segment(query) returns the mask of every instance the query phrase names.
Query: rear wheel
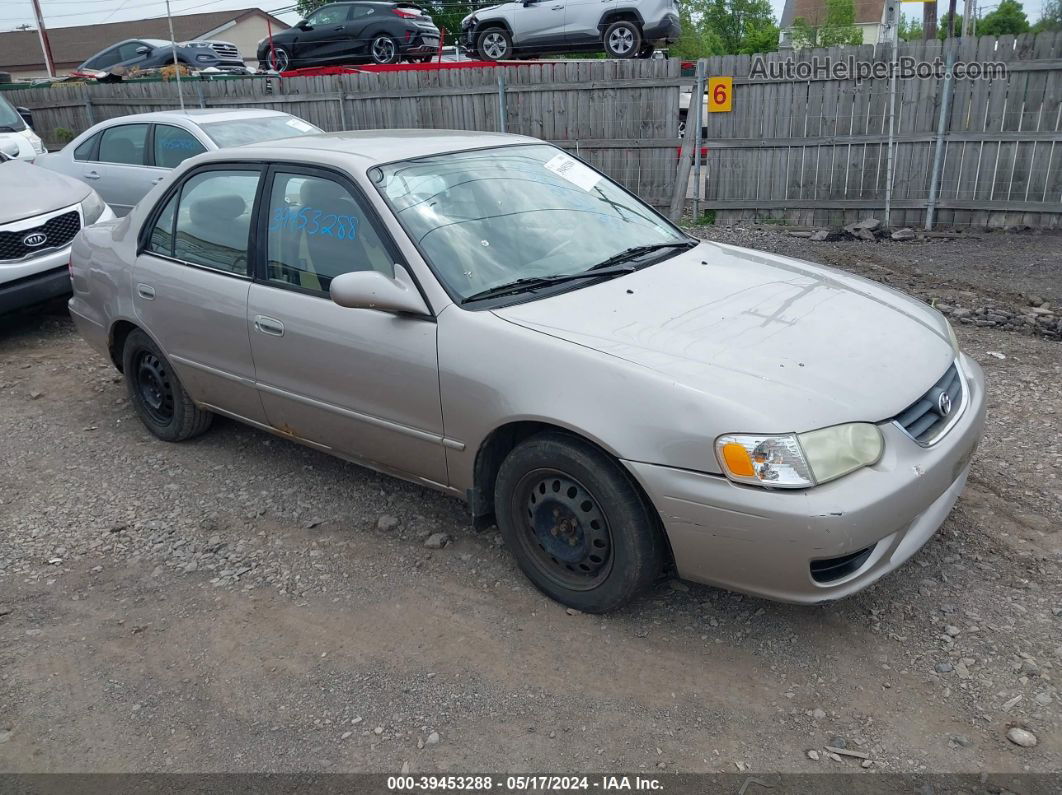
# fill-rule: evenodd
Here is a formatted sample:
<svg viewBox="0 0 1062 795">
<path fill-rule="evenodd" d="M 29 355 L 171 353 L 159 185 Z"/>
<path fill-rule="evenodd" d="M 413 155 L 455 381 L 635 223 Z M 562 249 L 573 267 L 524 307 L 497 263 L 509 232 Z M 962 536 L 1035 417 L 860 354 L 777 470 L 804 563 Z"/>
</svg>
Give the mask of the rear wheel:
<svg viewBox="0 0 1062 795">
<path fill-rule="evenodd" d="M 126 339 L 123 351 L 123 370 L 130 399 L 144 424 L 157 437 L 166 441 L 183 441 L 205 432 L 212 422 L 213 414 L 198 408 L 187 394 L 165 357 L 152 340 L 141 330 L 133 330 Z"/>
<path fill-rule="evenodd" d="M 477 38 L 477 51 L 483 60 L 497 61 L 510 59 L 513 53 L 512 41 L 507 31 L 502 28 L 493 27 L 482 31 Z"/>
<path fill-rule="evenodd" d="M 525 441 L 513 450 L 502 463 L 495 486 L 495 510 L 499 529 L 525 575 L 541 590 L 555 600 L 585 612 L 602 613 L 620 607 L 661 574 L 665 557 L 664 543 L 654 514 L 626 473 L 609 456 L 578 439 L 561 433 L 544 433 Z"/>
<path fill-rule="evenodd" d="M 635 57 L 641 49 L 642 43 L 642 37 L 640 29 L 636 23 L 628 20 L 619 20 L 608 26 L 603 37 L 605 50 L 610 57 L 624 59 Z"/>
<path fill-rule="evenodd" d="M 380 64 L 391 64 L 398 63 L 400 59 L 398 42 L 394 39 L 385 35 L 380 35 L 373 39 L 370 46 L 370 55 L 373 63 Z"/>
</svg>

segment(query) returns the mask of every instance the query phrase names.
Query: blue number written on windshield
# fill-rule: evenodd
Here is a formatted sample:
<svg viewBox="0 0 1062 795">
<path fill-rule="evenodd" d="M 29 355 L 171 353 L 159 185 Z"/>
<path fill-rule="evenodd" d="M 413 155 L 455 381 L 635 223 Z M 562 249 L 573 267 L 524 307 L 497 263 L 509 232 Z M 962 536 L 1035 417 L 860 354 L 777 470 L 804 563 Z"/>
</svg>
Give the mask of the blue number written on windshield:
<svg viewBox="0 0 1062 795">
<path fill-rule="evenodd" d="M 310 207 L 286 207 L 275 207 L 269 226 L 269 231 L 276 231 L 284 228 L 303 232 L 310 236 L 326 236 L 341 240 L 354 240 L 357 235 L 358 217 L 341 215 Z"/>
</svg>

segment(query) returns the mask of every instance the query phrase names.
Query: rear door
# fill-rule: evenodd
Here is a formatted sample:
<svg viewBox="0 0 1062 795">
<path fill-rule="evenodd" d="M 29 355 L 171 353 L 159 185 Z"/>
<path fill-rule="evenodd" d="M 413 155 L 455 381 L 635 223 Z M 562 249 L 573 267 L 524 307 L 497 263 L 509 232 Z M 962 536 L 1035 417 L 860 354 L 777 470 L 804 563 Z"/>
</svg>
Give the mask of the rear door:
<svg viewBox="0 0 1062 795">
<path fill-rule="evenodd" d="M 209 407 L 262 424 L 266 418 L 254 382 L 254 371 L 246 321 L 248 293 L 251 281 L 248 263 L 253 255 L 254 240 L 251 232 L 261 173 L 260 166 L 245 164 L 212 164 L 190 173 L 162 199 L 147 223 L 134 269 L 133 286 L 134 309 L 142 324 L 162 348 L 192 399 Z"/>
<path fill-rule="evenodd" d="M 119 216 L 124 216 L 151 188 L 159 175 L 156 170 L 148 165 L 148 141 L 151 124 L 146 123 L 115 125 L 102 130 L 95 162 L 87 161 L 79 163 L 80 178 L 92 185 Z"/>
</svg>

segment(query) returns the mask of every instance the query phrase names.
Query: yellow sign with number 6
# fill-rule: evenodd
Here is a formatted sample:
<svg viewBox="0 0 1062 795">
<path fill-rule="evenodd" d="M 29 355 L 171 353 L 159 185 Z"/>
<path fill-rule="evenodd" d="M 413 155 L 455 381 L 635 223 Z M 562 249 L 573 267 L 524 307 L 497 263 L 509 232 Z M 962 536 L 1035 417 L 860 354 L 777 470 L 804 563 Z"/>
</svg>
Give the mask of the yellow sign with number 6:
<svg viewBox="0 0 1062 795">
<path fill-rule="evenodd" d="M 709 112 L 732 112 L 733 77 L 708 77 L 708 99 L 707 104 Z"/>
</svg>

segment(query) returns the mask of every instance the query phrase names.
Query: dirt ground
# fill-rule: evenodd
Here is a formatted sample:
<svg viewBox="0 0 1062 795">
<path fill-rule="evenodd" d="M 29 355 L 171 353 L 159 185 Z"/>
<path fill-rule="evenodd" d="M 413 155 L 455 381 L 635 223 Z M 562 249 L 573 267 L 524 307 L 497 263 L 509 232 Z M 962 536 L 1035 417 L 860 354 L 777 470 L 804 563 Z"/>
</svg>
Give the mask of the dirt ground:
<svg viewBox="0 0 1062 795">
<path fill-rule="evenodd" d="M 152 438 L 133 415 L 117 372 L 81 342 L 59 308 L 6 319 L 0 329 L 0 771 L 399 771 L 407 762 L 411 772 L 744 771 L 1057 771 L 1062 768 L 1062 721 L 1058 685 L 1062 669 L 1062 344 L 1035 335 L 959 324 L 960 342 L 985 368 L 990 394 L 988 427 L 964 495 L 938 535 L 909 564 L 858 596 L 822 607 L 791 607 L 680 582 L 665 583 L 623 612 L 603 617 L 573 614 L 535 592 L 520 576 L 494 529 L 473 531 L 459 502 L 227 421 L 193 442 L 170 446 Z M 970 240 L 909 244 L 815 244 L 773 232 L 707 230 L 705 234 L 831 263 L 914 288 L 965 279 L 961 288 L 990 298 L 997 291 L 1062 301 L 1062 249 L 1058 236 L 1000 236 L 992 241 L 999 268 L 984 265 L 986 242 Z M 1006 739 L 1010 727 L 1026 728 L 1039 742 L 1028 749 Z M 424 538 L 442 530 L 455 540 L 441 550 L 425 548 Z M 840 746 L 868 757 L 827 757 L 825 745 Z"/>
</svg>

